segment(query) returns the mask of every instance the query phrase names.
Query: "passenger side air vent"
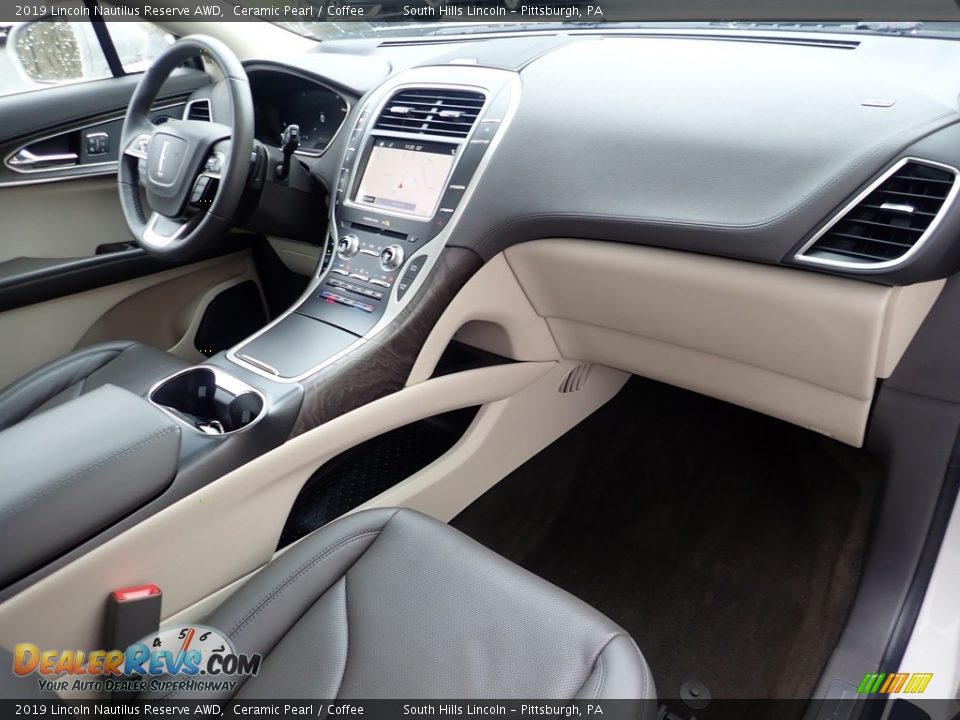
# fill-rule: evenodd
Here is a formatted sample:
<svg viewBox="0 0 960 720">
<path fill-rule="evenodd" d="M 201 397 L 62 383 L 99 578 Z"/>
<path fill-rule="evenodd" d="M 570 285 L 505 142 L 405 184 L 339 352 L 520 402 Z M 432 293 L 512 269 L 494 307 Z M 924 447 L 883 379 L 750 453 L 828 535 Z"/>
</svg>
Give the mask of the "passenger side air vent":
<svg viewBox="0 0 960 720">
<path fill-rule="evenodd" d="M 927 238 L 956 193 L 957 172 L 953 169 L 908 158 L 902 161 L 870 187 L 814 237 L 797 255 L 797 259 L 806 262 L 845 267 L 885 267 L 898 264 L 914 253 Z"/>
<path fill-rule="evenodd" d="M 582 389 L 589 377 L 592 366 L 591 364 L 580 364 L 573 368 L 565 377 L 558 389 L 561 395 L 576 392 Z"/>
<path fill-rule="evenodd" d="M 485 96 L 478 92 L 444 89 L 418 88 L 400 90 L 386 103 L 375 125 L 375 129 L 403 132 L 413 134 L 463 138 L 469 134 L 484 104 Z"/>
<path fill-rule="evenodd" d="M 212 118 L 211 111 L 210 101 L 205 99 L 191 101 L 187 106 L 186 111 L 186 119 L 199 121 L 210 122 Z"/>
</svg>

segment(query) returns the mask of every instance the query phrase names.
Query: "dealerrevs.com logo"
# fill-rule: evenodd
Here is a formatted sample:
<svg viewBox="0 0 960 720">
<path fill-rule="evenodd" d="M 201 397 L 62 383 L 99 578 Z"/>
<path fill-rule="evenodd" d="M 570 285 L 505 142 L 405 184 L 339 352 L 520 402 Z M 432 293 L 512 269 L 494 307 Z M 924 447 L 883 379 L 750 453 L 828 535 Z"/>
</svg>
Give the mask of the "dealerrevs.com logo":
<svg viewBox="0 0 960 720">
<path fill-rule="evenodd" d="M 123 650 L 42 650 L 32 643 L 18 643 L 14 649 L 13 672 L 20 677 L 37 674 L 40 688 L 47 691 L 84 690 L 124 692 L 231 691 L 237 686 L 236 676 L 249 676 L 258 674 L 262 660 L 262 655 L 237 653 L 230 639 L 215 629 L 203 626 L 184 626 L 167 629 L 146 637 Z"/>
</svg>

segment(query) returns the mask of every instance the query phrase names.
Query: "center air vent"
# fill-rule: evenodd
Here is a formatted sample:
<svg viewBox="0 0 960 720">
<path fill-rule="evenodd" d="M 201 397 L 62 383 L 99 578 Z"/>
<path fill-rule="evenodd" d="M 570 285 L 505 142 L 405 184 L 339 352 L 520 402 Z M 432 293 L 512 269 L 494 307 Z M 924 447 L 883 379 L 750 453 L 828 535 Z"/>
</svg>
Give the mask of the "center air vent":
<svg viewBox="0 0 960 720">
<path fill-rule="evenodd" d="M 386 103 L 375 125 L 375 129 L 402 132 L 412 134 L 464 138 L 469 134 L 484 104 L 485 99 L 483 94 L 477 92 L 445 89 L 417 88 L 400 90 Z"/>
<path fill-rule="evenodd" d="M 812 241 L 797 255 L 797 259 L 806 262 L 845 267 L 886 267 L 897 264 L 915 252 L 928 237 L 955 194 L 957 173 L 954 169 L 906 158 L 895 166 L 870 187 L 814 237 Z"/>
<path fill-rule="evenodd" d="M 208 122 L 212 120 L 210 101 L 205 99 L 191 101 L 187 106 L 185 119 Z"/>
</svg>

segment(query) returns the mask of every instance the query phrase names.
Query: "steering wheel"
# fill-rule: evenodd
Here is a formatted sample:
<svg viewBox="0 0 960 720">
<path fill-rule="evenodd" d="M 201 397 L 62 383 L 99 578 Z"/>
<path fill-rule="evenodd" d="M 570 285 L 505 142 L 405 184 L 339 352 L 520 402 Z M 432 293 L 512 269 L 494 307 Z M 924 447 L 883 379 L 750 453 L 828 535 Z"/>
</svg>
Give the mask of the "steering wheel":
<svg viewBox="0 0 960 720">
<path fill-rule="evenodd" d="M 196 254 L 206 243 L 223 235 L 232 225 L 249 173 L 253 148 L 254 114 L 249 82 L 239 59 L 225 44 L 211 37 L 192 35 L 180 39 L 165 50 L 143 76 L 133 95 L 126 113 L 122 130 L 118 185 L 123 215 L 135 239 L 149 254 L 163 259 L 180 260 Z M 213 89 L 225 88 L 226 98 L 218 102 L 211 96 L 211 108 L 231 106 L 230 123 L 174 119 L 158 125 L 151 123 L 150 112 L 162 85 L 174 70 L 185 61 L 202 55 L 215 63 L 224 78 Z M 150 215 L 145 214 L 140 195 L 142 185 Z"/>
</svg>

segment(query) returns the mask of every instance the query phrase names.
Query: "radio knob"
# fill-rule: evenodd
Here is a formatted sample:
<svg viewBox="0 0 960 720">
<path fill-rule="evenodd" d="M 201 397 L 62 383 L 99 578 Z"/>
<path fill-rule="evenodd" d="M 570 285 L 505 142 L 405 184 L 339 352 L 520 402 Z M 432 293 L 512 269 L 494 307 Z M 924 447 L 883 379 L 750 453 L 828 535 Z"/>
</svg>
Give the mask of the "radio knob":
<svg viewBox="0 0 960 720">
<path fill-rule="evenodd" d="M 404 257 L 404 252 L 402 247 L 396 244 L 387 246 L 383 249 L 380 255 L 380 266 L 385 271 L 393 271 L 397 269 L 402 265 Z"/>
<path fill-rule="evenodd" d="M 349 234 L 339 238 L 337 245 L 337 251 L 341 258 L 348 259 L 356 255 L 359 249 L 359 238 L 355 235 Z"/>
</svg>

